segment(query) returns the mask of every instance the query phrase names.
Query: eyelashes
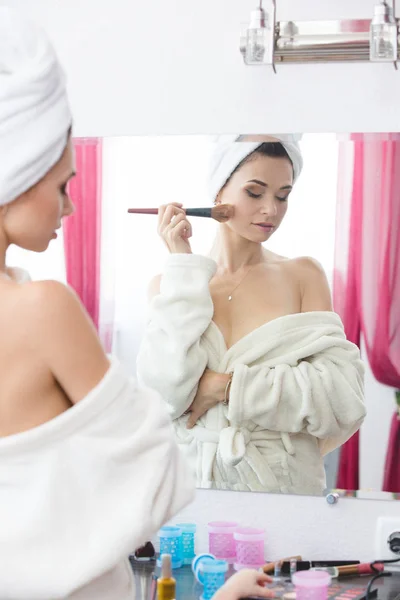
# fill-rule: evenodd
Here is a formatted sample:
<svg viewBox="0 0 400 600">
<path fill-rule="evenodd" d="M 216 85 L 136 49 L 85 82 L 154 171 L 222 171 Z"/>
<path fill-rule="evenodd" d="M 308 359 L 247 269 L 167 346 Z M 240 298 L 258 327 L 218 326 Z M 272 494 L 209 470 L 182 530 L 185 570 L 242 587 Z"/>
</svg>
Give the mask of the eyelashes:
<svg viewBox="0 0 400 600">
<path fill-rule="evenodd" d="M 252 198 L 257 199 L 262 197 L 262 194 L 256 194 L 247 189 L 245 190 L 247 194 L 250 198 Z M 286 202 L 288 199 L 289 194 L 288 196 L 282 197 L 276 196 L 276 199 L 281 202 Z"/>
<path fill-rule="evenodd" d="M 247 193 L 249 197 L 254 198 L 259 198 L 263 195 L 261 194 L 255 194 L 249 190 L 247 189 L 246 188 L 246 193 Z"/>
</svg>

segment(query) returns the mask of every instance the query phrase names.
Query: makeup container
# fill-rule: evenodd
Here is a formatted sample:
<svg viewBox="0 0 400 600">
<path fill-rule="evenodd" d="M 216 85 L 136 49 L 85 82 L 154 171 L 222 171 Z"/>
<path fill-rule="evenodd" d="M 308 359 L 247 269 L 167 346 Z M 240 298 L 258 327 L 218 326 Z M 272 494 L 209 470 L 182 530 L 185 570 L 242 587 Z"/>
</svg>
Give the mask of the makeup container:
<svg viewBox="0 0 400 600">
<path fill-rule="evenodd" d="M 203 586 L 203 593 L 200 600 L 210 600 L 220 588 L 224 585 L 226 574 L 228 570 L 228 564 L 225 560 L 221 560 L 208 558 L 203 558 L 199 563 L 198 570 L 199 574 L 199 578 Z"/>
<path fill-rule="evenodd" d="M 260 569 L 265 563 L 264 549 L 265 541 L 265 532 L 263 529 L 249 528 L 238 528 L 234 534 L 236 559 L 234 566 L 235 570 L 240 570 L 245 568 Z"/>
<path fill-rule="evenodd" d="M 321 571 L 313 571 L 309 570 L 307 571 L 299 571 L 293 574 L 292 581 L 295 587 L 296 595 L 296 600 L 327 600 L 328 596 L 328 589 L 331 584 L 331 577 L 328 573 Z"/>
<path fill-rule="evenodd" d="M 133 574 L 135 583 L 136 597 L 145 600 L 153 600 L 155 597 L 155 588 L 156 582 L 154 573 L 155 569 L 155 559 L 148 562 L 137 562 L 132 565 Z"/>
<path fill-rule="evenodd" d="M 184 565 L 191 565 L 195 555 L 195 541 L 196 525 L 192 523 L 185 523 L 181 524 L 177 524 L 176 526 L 179 527 L 182 533 L 181 537 L 182 553 L 182 559 Z"/>
<path fill-rule="evenodd" d="M 198 583 L 203 584 L 202 573 L 201 575 L 200 568 L 200 563 L 203 559 L 218 560 L 215 556 L 209 553 L 203 553 L 198 555 L 193 559 L 192 564 L 192 571 Z"/>
<path fill-rule="evenodd" d="M 176 596 L 176 581 L 172 575 L 172 561 L 170 555 L 165 554 L 161 556 L 162 567 L 161 575 L 157 582 L 157 600 L 175 600 Z"/>
<path fill-rule="evenodd" d="M 235 549 L 234 532 L 238 527 L 238 523 L 234 522 L 221 522 L 211 522 L 208 524 L 209 542 L 209 552 L 219 559 L 224 560 L 231 564 L 235 562 Z"/>
<path fill-rule="evenodd" d="M 160 556 L 164 554 L 167 555 L 171 555 L 171 561 L 172 569 L 176 569 L 181 567 L 183 563 L 182 550 L 182 542 L 181 540 L 182 532 L 180 528 L 175 526 L 165 526 L 160 529 L 158 533 L 160 544 Z M 157 565 L 161 567 L 161 560 L 157 559 Z"/>
</svg>

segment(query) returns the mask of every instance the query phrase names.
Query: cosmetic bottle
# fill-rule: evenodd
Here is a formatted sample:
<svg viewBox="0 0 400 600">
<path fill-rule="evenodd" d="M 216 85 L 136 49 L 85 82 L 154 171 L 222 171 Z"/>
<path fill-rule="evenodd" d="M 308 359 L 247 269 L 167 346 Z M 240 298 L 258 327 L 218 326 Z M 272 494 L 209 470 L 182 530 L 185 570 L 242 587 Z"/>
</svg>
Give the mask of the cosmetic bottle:
<svg viewBox="0 0 400 600">
<path fill-rule="evenodd" d="M 172 562 L 171 555 L 163 554 L 161 557 L 161 575 L 157 582 L 157 600 L 175 600 L 176 596 L 176 580 L 172 576 Z"/>
</svg>

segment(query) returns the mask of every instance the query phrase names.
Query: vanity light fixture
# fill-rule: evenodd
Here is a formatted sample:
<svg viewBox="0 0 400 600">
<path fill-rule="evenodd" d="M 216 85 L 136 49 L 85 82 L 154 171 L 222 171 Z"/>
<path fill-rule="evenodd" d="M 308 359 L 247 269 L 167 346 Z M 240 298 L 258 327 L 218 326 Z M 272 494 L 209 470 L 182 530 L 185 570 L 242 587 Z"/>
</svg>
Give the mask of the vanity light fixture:
<svg viewBox="0 0 400 600">
<path fill-rule="evenodd" d="M 397 62 L 398 48 L 398 26 L 394 14 L 394 0 L 393 1 L 393 7 L 389 6 L 386 0 L 383 0 L 374 6 L 374 15 L 370 27 L 370 60 L 376 62 Z"/>
<path fill-rule="evenodd" d="M 241 50 L 245 64 L 250 65 L 272 65 L 275 71 L 274 63 L 275 21 L 275 0 L 272 1 L 271 12 L 266 12 L 263 7 L 263 0 L 260 0 L 257 8 L 251 11 L 250 18 L 250 22 L 244 33 L 241 43 Z"/>
<path fill-rule="evenodd" d="M 399 30 L 400 20 L 395 17 L 395 0 L 380 0 L 375 4 L 373 18 L 329 21 L 276 21 L 276 0 L 260 0 L 258 7 L 251 12 L 249 23 L 242 30 L 240 41 L 240 50 L 245 64 L 251 66 L 271 65 L 275 70 L 276 63 L 345 62 L 393 62 L 397 68 L 400 47 L 399 40 Z"/>
</svg>

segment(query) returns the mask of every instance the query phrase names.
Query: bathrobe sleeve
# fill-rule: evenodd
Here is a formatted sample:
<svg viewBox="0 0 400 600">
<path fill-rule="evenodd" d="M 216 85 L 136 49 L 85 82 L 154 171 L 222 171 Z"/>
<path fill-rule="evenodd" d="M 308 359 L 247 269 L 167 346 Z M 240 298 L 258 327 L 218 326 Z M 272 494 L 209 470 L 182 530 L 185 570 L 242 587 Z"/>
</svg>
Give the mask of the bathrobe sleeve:
<svg viewBox="0 0 400 600">
<path fill-rule="evenodd" d="M 199 381 L 206 368 L 208 359 L 206 351 L 201 348 L 200 341 L 201 337 L 208 327 L 213 317 L 214 308 L 209 289 L 209 283 L 216 270 L 216 263 L 211 259 L 200 255 L 188 254 L 174 254 L 169 257 L 162 275 L 160 293 L 151 302 L 149 319 L 137 358 L 137 375 L 140 382 L 159 392 L 165 401 L 172 419 L 179 418 L 190 406 L 195 396 Z"/>
<path fill-rule="evenodd" d="M 289 359 L 271 361 L 271 365 L 261 364 L 248 366 L 243 364 L 236 365 L 233 372 L 228 413 L 228 419 L 235 424 L 250 420 L 267 430 L 291 433 L 305 432 L 318 438 L 321 451 L 324 455 L 347 441 L 360 427 L 366 414 L 363 390 L 364 367 L 357 346 L 347 341 L 339 328 L 336 336 L 322 334 L 311 344 L 302 345 L 300 339 L 296 352 L 291 351 Z"/>
</svg>

